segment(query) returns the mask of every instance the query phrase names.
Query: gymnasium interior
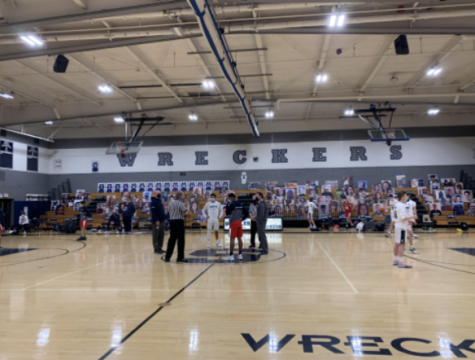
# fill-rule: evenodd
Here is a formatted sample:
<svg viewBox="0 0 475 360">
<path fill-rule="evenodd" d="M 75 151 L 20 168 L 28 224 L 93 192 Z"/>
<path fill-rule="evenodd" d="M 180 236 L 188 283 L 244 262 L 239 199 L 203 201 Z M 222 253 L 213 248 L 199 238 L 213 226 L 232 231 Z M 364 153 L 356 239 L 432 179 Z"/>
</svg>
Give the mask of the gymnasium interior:
<svg viewBox="0 0 475 360">
<path fill-rule="evenodd" d="M 422 357 L 475 359 L 475 235 L 475 2 L 468 0 L 372 1 L 198 0 L 0 0 L 0 304 L 0 360 L 209 359 L 409 359 Z M 411 228 L 400 238 L 401 206 L 413 217 Z M 217 231 L 211 228 L 209 204 L 218 204 Z M 183 232 L 184 259 L 180 257 L 181 241 L 176 229 Z M 244 215 L 237 222 L 233 216 L 236 206 Z M 235 233 L 236 221 L 244 234 Z"/>
</svg>

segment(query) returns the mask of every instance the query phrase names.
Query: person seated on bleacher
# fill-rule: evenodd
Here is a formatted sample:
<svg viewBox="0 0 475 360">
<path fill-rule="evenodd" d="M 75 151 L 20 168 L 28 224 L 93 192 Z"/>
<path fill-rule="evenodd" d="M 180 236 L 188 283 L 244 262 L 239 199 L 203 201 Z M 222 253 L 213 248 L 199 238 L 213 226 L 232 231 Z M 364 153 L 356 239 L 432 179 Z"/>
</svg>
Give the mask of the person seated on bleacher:
<svg viewBox="0 0 475 360">
<path fill-rule="evenodd" d="M 23 234 L 27 234 L 26 233 L 29 229 L 29 221 L 28 217 L 23 210 L 20 213 L 18 229 L 19 233 L 22 229 L 23 230 Z"/>
<path fill-rule="evenodd" d="M 433 203 L 432 206 L 432 210 L 430 211 L 430 215 L 432 219 L 435 216 L 441 216 L 442 214 L 440 210 L 439 211 L 438 207 L 436 203 Z"/>
<path fill-rule="evenodd" d="M 109 235 L 111 230 L 116 230 L 116 234 L 117 234 L 122 231 L 122 228 L 119 215 L 118 215 L 116 210 L 113 210 L 111 216 L 110 214 L 109 221 L 107 227 L 107 232 L 105 232 L 105 235 Z"/>
</svg>

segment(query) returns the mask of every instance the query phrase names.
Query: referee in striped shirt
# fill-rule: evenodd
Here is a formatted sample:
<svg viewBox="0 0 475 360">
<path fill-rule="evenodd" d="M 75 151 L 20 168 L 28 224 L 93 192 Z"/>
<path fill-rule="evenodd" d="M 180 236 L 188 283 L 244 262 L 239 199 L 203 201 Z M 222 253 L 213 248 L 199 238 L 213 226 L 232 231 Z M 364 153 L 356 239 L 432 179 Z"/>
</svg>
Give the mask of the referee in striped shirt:
<svg viewBox="0 0 475 360">
<path fill-rule="evenodd" d="M 177 263 L 186 263 L 189 261 L 184 258 L 185 236 L 184 218 L 187 214 L 187 210 L 185 205 L 183 204 L 182 199 L 184 195 L 183 191 L 178 191 L 175 196 L 175 201 L 169 203 L 170 229 L 170 237 L 169 237 L 167 250 L 165 258 L 165 262 L 169 262 L 174 250 L 176 242 L 178 241 L 178 250 Z"/>
</svg>

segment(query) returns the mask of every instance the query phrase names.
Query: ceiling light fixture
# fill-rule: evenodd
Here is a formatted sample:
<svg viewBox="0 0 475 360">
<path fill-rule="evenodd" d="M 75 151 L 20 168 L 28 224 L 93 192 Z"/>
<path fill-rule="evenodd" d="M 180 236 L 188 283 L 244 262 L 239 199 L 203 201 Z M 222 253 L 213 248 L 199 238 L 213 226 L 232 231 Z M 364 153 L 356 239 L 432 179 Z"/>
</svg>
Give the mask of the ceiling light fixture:
<svg viewBox="0 0 475 360">
<path fill-rule="evenodd" d="M 189 120 L 193 121 L 197 121 L 198 120 L 198 116 L 192 112 L 191 113 L 190 115 L 189 113 Z"/>
<path fill-rule="evenodd" d="M 99 91 L 103 93 L 110 93 L 112 92 L 112 88 L 108 85 L 100 85 L 98 88 Z"/>
<path fill-rule="evenodd" d="M 325 74 L 318 74 L 316 77 L 316 82 L 319 83 L 326 83 L 328 79 L 328 76 Z"/>
<path fill-rule="evenodd" d="M 214 82 L 209 80 L 205 80 L 202 82 L 202 86 L 206 89 L 213 89 L 215 86 Z"/>
<path fill-rule="evenodd" d="M 53 121 L 46 121 L 45 124 L 48 125 L 53 125 Z"/>
<path fill-rule="evenodd" d="M 354 114 L 354 110 L 352 109 L 348 109 L 344 111 L 344 115 L 347 116 L 353 116 Z"/>
<path fill-rule="evenodd" d="M 433 109 L 429 109 L 427 113 L 429 114 L 427 115 L 436 115 L 441 111 L 437 108 L 431 108 Z"/>
<path fill-rule="evenodd" d="M 441 68 L 437 68 L 433 67 L 429 69 L 426 74 L 428 76 L 437 76 L 441 73 L 442 69 Z"/>
<path fill-rule="evenodd" d="M 0 97 L 7 99 L 14 99 L 14 96 L 6 93 L 0 93 Z"/>
<path fill-rule="evenodd" d="M 19 37 L 21 40 L 31 46 L 40 46 L 44 44 L 44 43 L 41 39 L 36 36 L 30 35 L 23 35 Z"/>
<path fill-rule="evenodd" d="M 125 121 L 123 117 L 117 116 L 119 117 L 114 117 L 114 121 L 117 123 L 124 123 Z"/>
<path fill-rule="evenodd" d="M 345 23 L 345 15 L 343 14 L 339 14 L 341 15 L 332 15 L 329 17 L 328 26 L 329 27 L 335 27 L 335 26 L 339 27 L 343 27 Z"/>
<path fill-rule="evenodd" d="M 274 112 L 269 110 L 269 112 L 268 110 L 265 114 L 265 118 L 270 119 L 274 118 Z"/>
</svg>

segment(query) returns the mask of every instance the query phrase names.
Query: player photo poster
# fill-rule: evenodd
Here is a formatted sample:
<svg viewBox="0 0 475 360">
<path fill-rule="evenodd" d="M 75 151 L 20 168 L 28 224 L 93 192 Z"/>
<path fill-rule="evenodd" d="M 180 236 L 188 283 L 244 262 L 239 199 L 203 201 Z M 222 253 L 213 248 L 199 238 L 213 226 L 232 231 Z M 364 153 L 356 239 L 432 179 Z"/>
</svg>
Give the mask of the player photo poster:
<svg viewBox="0 0 475 360">
<path fill-rule="evenodd" d="M 304 195 L 302 196 L 306 196 L 306 186 L 304 185 L 298 185 L 297 188 L 297 196 Z"/>
<path fill-rule="evenodd" d="M 113 183 L 106 183 L 106 193 L 111 193 L 115 192 L 113 190 Z"/>
<path fill-rule="evenodd" d="M 343 176 L 343 187 L 353 186 L 353 177 L 348 175 L 347 176 Z"/>
<path fill-rule="evenodd" d="M 189 182 L 184 181 L 180 182 L 180 190 L 184 192 L 187 191 L 188 187 L 188 183 Z"/>
<path fill-rule="evenodd" d="M 95 173 L 99 172 L 99 161 L 95 160 L 97 161 L 92 161 L 92 172 Z"/>
<path fill-rule="evenodd" d="M 106 191 L 106 184 L 104 183 L 98 183 L 98 185 L 97 192 L 100 193 L 105 193 Z"/>
<path fill-rule="evenodd" d="M 205 186 L 204 190 L 207 191 L 212 191 L 213 188 L 212 181 L 207 181 L 205 182 Z"/>
<path fill-rule="evenodd" d="M 122 183 L 122 189 L 121 191 L 123 192 L 130 191 L 130 183 Z"/>
<path fill-rule="evenodd" d="M 359 182 L 358 180 L 358 191 L 362 190 L 363 189 L 368 189 L 368 182 L 364 180 L 360 180 Z"/>
<path fill-rule="evenodd" d="M 114 192 L 118 193 L 122 191 L 122 183 L 114 183 Z"/>
<path fill-rule="evenodd" d="M 196 186 L 196 181 L 189 181 L 188 184 L 188 191 L 194 191 L 194 189 Z"/>
<path fill-rule="evenodd" d="M 406 188 L 406 176 L 404 175 L 396 175 L 396 187 L 399 188 Z"/>
<path fill-rule="evenodd" d="M 325 180 L 324 185 L 328 185 L 332 188 L 330 189 L 338 189 L 338 180 Z"/>
<path fill-rule="evenodd" d="M 260 190 L 260 182 L 249 182 L 248 185 L 248 190 Z"/>
</svg>

